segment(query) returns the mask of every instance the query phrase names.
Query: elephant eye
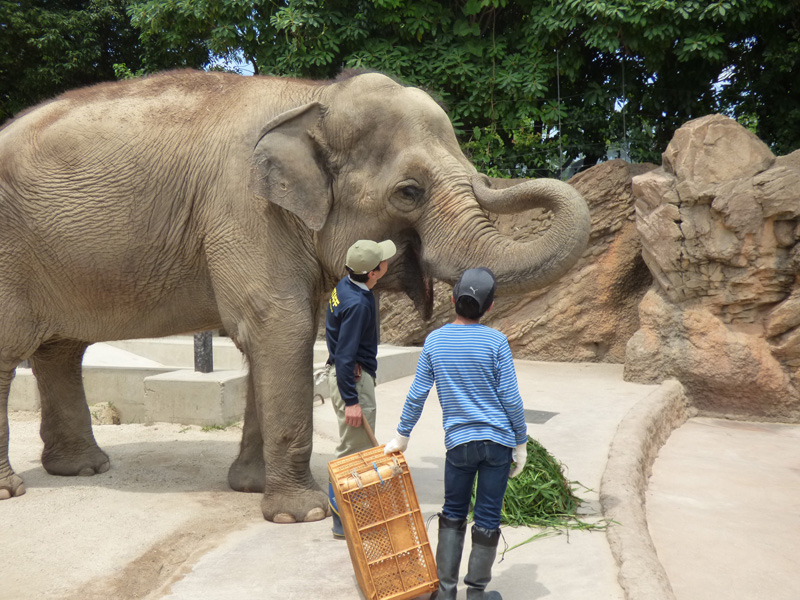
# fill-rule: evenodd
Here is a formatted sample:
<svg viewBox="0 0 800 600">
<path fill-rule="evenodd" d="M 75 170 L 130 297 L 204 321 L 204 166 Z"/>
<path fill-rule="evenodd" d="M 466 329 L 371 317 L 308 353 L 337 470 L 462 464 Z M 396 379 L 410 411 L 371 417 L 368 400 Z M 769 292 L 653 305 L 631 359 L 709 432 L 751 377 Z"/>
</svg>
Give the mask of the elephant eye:
<svg viewBox="0 0 800 600">
<path fill-rule="evenodd" d="M 424 194 L 424 190 L 416 185 L 403 185 L 399 190 L 402 196 L 406 199 L 415 202 L 419 202 Z"/>
<path fill-rule="evenodd" d="M 399 211 L 405 213 L 410 213 L 419 207 L 425 195 L 425 190 L 421 187 L 413 180 L 406 180 L 398 183 L 390 197 L 391 204 Z"/>
<path fill-rule="evenodd" d="M 415 186 L 411 185 L 407 185 L 407 186 L 403 188 L 403 195 L 407 198 L 414 200 L 419 200 L 422 196 L 422 190 Z"/>
</svg>

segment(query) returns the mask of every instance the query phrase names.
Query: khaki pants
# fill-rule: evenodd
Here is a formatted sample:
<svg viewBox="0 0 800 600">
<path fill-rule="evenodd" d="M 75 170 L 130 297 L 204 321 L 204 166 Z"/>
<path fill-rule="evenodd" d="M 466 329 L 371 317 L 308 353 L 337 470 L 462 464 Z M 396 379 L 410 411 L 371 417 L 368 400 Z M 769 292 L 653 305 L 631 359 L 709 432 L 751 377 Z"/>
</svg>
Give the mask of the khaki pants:
<svg viewBox="0 0 800 600">
<path fill-rule="evenodd" d="M 345 422 L 345 405 L 339 392 L 335 370 L 332 366 L 328 376 L 329 389 L 331 394 L 331 401 L 337 416 L 340 442 L 336 449 L 336 459 L 369 449 L 374 447 L 363 427 L 350 427 Z M 375 432 L 376 411 L 375 388 L 375 381 L 373 377 L 364 371 L 361 378 L 356 384 L 356 389 L 363 416 L 370 424 Z"/>
</svg>

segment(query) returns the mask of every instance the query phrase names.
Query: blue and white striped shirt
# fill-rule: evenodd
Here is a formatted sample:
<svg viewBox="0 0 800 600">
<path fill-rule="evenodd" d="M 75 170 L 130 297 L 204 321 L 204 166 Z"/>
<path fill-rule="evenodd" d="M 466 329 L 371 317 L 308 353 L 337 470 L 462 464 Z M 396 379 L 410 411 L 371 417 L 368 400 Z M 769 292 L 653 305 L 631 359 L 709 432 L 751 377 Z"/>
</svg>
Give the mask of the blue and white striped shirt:
<svg viewBox="0 0 800 600">
<path fill-rule="evenodd" d="M 443 414 L 443 424 L 445 432 L 445 445 L 448 450 L 469 441 L 490 440 L 511 448 L 527 442 L 527 428 L 511 352 L 505 335 L 495 329 L 479 324 L 466 325 L 449 323 L 430 333 L 426 340 L 418 362 L 414 380 L 407 396 L 397 433 L 407 437 L 419 419 L 429 392 L 435 383 Z"/>
</svg>

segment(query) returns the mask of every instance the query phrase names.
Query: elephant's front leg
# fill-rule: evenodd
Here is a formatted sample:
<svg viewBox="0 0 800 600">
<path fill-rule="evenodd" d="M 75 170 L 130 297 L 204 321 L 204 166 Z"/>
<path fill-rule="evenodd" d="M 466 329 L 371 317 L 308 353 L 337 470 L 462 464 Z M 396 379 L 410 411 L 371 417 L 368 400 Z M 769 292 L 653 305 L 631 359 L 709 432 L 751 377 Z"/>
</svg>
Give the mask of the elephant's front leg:
<svg viewBox="0 0 800 600">
<path fill-rule="evenodd" d="M 248 490 L 263 487 L 262 512 L 267 520 L 279 522 L 321 521 L 327 514 L 327 495 L 312 478 L 310 467 L 313 436 L 313 347 L 316 335 L 321 274 L 311 239 L 296 231 L 296 222 L 283 211 L 268 209 L 268 219 L 257 213 L 250 214 L 246 205 L 236 205 L 232 214 L 228 211 L 219 217 L 226 229 L 225 235 L 207 237 L 206 258 L 223 325 L 247 357 L 252 398 L 248 398 L 241 450 L 229 473 L 229 481 L 234 489 Z M 253 473 L 257 467 L 263 468 L 263 480 Z M 259 443 L 262 460 L 258 460 L 255 449 Z"/>
<path fill-rule="evenodd" d="M 256 417 L 262 437 L 265 474 L 262 512 L 267 520 L 278 522 L 316 521 L 327 517 L 327 496 L 313 479 L 310 468 L 313 434 L 313 328 L 310 322 L 304 326 L 283 325 L 288 331 L 274 331 L 263 338 L 268 344 L 264 350 L 250 353 L 250 365 Z"/>
</svg>

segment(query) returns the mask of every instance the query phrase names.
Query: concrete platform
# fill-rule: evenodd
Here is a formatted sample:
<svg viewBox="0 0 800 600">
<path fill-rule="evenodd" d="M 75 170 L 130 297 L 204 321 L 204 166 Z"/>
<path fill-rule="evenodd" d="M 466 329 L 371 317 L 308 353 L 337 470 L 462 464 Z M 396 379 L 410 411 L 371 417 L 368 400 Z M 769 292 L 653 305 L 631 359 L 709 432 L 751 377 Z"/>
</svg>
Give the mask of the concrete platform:
<svg viewBox="0 0 800 600">
<path fill-rule="evenodd" d="M 121 423 L 142 423 L 165 422 L 220 427 L 243 419 L 246 397 L 247 366 L 242 354 L 229 338 L 214 336 L 213 341 L 213 373 L 194 372 L 194 343 L 191 335 L 164 338 L 129 340 L 92 344 L 86 351 L 83 362 L 83 381 L 88 404 L 112 403 Z M 413 373 L 421 348 L 382 345 L 378 354 L 380 381 L 387 382 Z M 18 368 L 9 395 L 9 410 L 39 410 L 41 401 L 31 368 Z M 323 366 L 328 356 L 325 341 L 318 341 L 314 348 L 314 369 Z M 315 385 L 315 395 L 328 396 L 327 381 Z"/>
<path fill-rule="evenodd" d="M 682 427 L 687 412 L 678 383 L 649 386 L 623 382 L 621 365 L 543 363 L 517 360 L 517 372 L 529 422 L 529 432 L 567 467 L 569 478 L 583 484 L 584 518 L 612 517 L 617 522 L 607 533 L 577 531 L 536 540 L 506 552 L 495 566 L 491 587 L 508 599 L 635 600 L 722 598 L 797 599 L 796 571 L 772 556 L 796 557 L 798 490 L 789 478 L 797 468 L 797 426 L 767 427 L 764 444 L 749 447 L 750 462 L 736 453 L 748 428 L 727 427 L 707 453 L 700 452 L 715 427 L 694 427 L 695 418 Z M 47 475 L 40 466 L 36 414 L 11 412 L 11 458 L 15 470 L 26 480 L 27 495 L 0 503 L 4 559 L 0 564 L 0 599 L 43 598 L 76 600 L 144 598 L 177 600 L 270 598 L 343 600 L 361 598 L 345 543 L 331 538 L 329 521 L 281 526 L 261 520 L 257 495 L 235 493 L 226 488 L 225 474 L 238 449 L 239 430 L 234 426 L 221 430 L 161 423 L 95 427 L 95 437 L 111 456 L 112 470 L 90 478 L 58 478 Z M 432 393 L 406 453 L 424 516 L 433 517 L 442 506 L 444 450 L 440 408 Z M 752 584 L 755 571 L 764 568 L 775 582 L 768 595 L 734 596 L 710 586 L 702 594 L 685 582 L 712 583 L 709 571 L 719 569 L 713 555 L 729 557 L 724 548 L 742 548 L 735 561 L 750 559 L 759 569 L 738 569 L 738 575 Z M 760 514 L 765 498 L 742 497 L 740 485 L 755 480 L 785 519 L 786 535 L 773 535 L 776 529 L 736 526 L 744 512 L 734 518 L 720 509 L 721 498 L 740 498 L 750 515 Z M 311 471 L 322 484 L 337 441 L 335 419 L 328 401 L 314 408 L 314 451 Z M 393 435 L 412 376 L 379 383 L 377 437 L 383 443 Z M 647 504 L 705 505 L 699 519 L 690 519 L 674 509 L 661 510 L 648 522 L 644 501 L 651 469 L 654 475 Z M 685 472 L 697 465 L 717 495 L 712 496 L 700 487 L 680 488 Z M 510 548 L 533 537 L 539 529 L 503 528 L 505 541 Z M 670 444 L 685 431 L 695 434 L 671 460 Z M 757 479 L 771 460 L 786 468 L 775 478 Z M 729 461 L 733 470 L 715 469 L 715 456 Z M 771 542 L 777 548 L 764 562 L 757 558 Z M 432 545 L 436 544 L 435 520 L 428 529 Z M 669 439 L 662 458 L 655 458 L 662 444 Z M 700 499 L 684 499 L 695 490 Z M 467 551 L 462 561 L 462 578 L 466 568 Z"/>
</svg>

